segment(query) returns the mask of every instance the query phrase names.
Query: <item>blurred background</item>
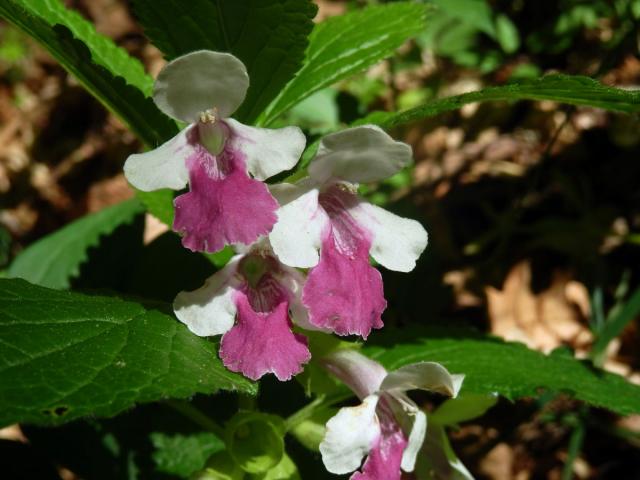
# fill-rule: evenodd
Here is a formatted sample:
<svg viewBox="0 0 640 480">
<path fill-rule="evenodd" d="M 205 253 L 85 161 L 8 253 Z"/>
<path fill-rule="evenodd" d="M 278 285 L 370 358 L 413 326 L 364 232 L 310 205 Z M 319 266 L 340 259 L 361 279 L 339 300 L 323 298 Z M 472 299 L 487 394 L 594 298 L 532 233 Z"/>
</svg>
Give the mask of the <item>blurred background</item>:
<svg viewBox="0 0 640 480">
<path fill-rule="evenodd" d="M 363 193 L 375 202 L 423 222 L 430 234 L 430 245 L 412 275 L 384 272 L 389 307 L 384 317 L 387 324 L 427 323 L 466 324 L 544 352 L 566 348 L 586 358 L 601 326 L 624 310 L 628 322 L 620 337 L 610 342 L 598 360 L 605 368 L 640 384 L 640 125 L 638 117 L 543 102 L 473 104 L 391 133 L 414 148 L 415 166 L 378 185 L 363 187 Z M 299 125 L 312 137 L 322 135 L 376 110 L 403 110 L 433 99 L 557 72 L 587 75 L 620 88 L 640 89 L 640 0 L 568 0 L 529 2 L 522 0 L 431 0 L 437 7 L 421 35 L 401 48 L 396 56 L 355 77 L 318 92 L 288 113 L 280 122 Z M 0 21 L 0 271 L 27 245 L 77 218 L 134 196 L 121 172 L 125 158 L 142 147 L 135 137 L 34 42 Z M 478 479 L 640 479 L 640 416 L 619 418 L 603 411 L 586 409 L 565 397 L 542 395 L 539 399 L 512 403 L 501 401 L 482 418 L 462 424 L 452 435 L 453 448 Z M 64 2 L 92 20 L 98 29 L 141 60 L 155 76 L 164 63 L 161 54 L 146 41 L 125 0 L 75 0 Z M 317 21 L 376 2 L 319 0 Z M 117 288 L 119 274 L 96 279 L 95 266 L 91 278 L 78 277 L 77 288 Z M 133 285 L 131 291 L 170 300 L 177 291 Z M 143 233 L 146 244 L 164 233 L 162 226 L 148 217 Z M 15 428 L 0 431 L 1 438 L 25 441 L 25 433 Z M 192 287 L 199 286 L 205 274 L 191 272 Z M 573 472 L 563 467 L 570 460 Z"/>
</svg>

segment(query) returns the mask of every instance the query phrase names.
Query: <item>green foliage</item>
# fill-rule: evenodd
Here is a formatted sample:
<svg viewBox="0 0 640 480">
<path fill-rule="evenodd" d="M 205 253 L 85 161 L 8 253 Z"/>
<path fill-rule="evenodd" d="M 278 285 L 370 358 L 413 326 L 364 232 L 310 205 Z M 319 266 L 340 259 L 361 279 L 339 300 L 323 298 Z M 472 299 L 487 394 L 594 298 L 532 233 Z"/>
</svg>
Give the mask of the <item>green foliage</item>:
<svg viewBox="0 0 640 480">
<path fill-rule="evenodd" d="M 470 474 L 456 455 L 451 446 L 444 427 L 439 424 L 434 422 L 430 422 L 427 429 L 425 441 L 424 441 L 422 454 L 418 456 L 415 471 L 416 477 L 422 479 L 434 479 L 433 472 L 438 472 L 438 478 L 444 478 L 452 480 L 473 480 L 473 476 Z"/>
<path fill-rule="evenodd" d="M 186 478 L 204 467 L 209 457 L 225 448 L 224 443 L 215 434 L 208 432 L 186 435 L 169 435 L 157 432 L 150 435 L 155 450 L 152 456 L 158 471 Z"/>
<path fill-rule="evenodd" d="M 513 53 L 517 51 L 520 45 L 520 41 L 519 34 L 514 24 L 510 21 L 508 17 L 504 15 L 500 15 L 496 17 L 496 37 L 502 48 L 507 53 Z"/>
<path fill-rule="evenodd" d="M 245 472 L 240 468 L 229 454 L 229 452 L 225 450 L 213 455 L 208 461 L 205 469 L 195 474 L 191 478 L 191 480 L 243 480 L 245 477 Z"/>
<path fill-rule="evenodd" d="M 195 50 L 205 49 L 230 52 L 243 61 L 249 73 L 250 85 L 245 101 L 235 115 L 240 121 L 252 122 L 291 78 L 301 66 L 307 44 L 307 37 L 313 26 L 312 20 L 317 8 L 311 0 L 254 0 L 239 2 L 235 0 L 195 0 L 188 2 L 172 0 L 133 0 L 134 9 L 150 40 L 170 59 Z"/>
<path fill-rule="evenodd" d="M 238 389 L 252 394 L 256 387 L 247 380 L 226 370 L 218 359 L 214 344 L 194 335 L 172 317 L 154 309 L 148 309 L 140 304 L 115 298 L 56 291 L 33 285 L 18 279 L 0 279 L 0 336 L 3 346 L 0 356 L 0 426 L 16 422 L 58 424 L 86 415 L 111 416 L 140 402 L 148 402 L 168 397 L 185 397 L 198 393 L 211 393 L 221 389 Z"/>
<path fill-rule="evenodd" d="M 337 130 L 339 127 L 339 111 L 336 103 L 337 91 L 331 88 L 326 88 L 315 93 L 303 100 L 292 108 L 288 113 L 283 116 L 283 124 L 292 125 L 297 125 L 304 129 L 309 131 L 311 135 L 318 135 Z"/>
<path fill-rule="evenodd" d="M 4 267 L 9 262 L 11 245 L 11 236 L 8 230 L 4 226 L 0 225 L 0 269 Z"/>
<path fill-rule="evenodd" d="M 141 204 L 136 200 L 129 200 L 86 216 L 43 238 L 26 249 L 13 261 L 7 272 L 9 277 L 19 277 L 32 283 L 47 287 L 60 289 L 69 288 L 71 279 L 78 275 L 80 265 L 87 260 L 87 249 L 98 244 L 101 236 L 111 233 L 114 229 L 123 224 L 130 223 L 136 215 L 143 211 Z"/>
<path fill-rule="evenodd" d="M 498 396 L 494 394 L 479 394 L 468 392 L 463 392 L 455 398 L 448 399 L 433 412 L 429 416 L 429 422 L 435 422 L 441 425 L 454 425 L 458 423 L 474 419 L 481 416 L 497 403 Z"/>
<path fill-rule="evenodd" d="M 74 37 L 84 42 L 90 50 L 92 59 L 96 64 L 101 65 L 114 75 L 122 76 L 128 84 L 137 88 L 147 96 L 151 94 L 153 80 L 145 71 L 140 61 L 132 57 L 123 49 L 114 44 L 112 40 L 96 32 L 94 25 L 85 19 L 77 12 L 66 8 L 61 0 L 18 0 L 20 4 L 31 13 L 45 20 L 51 25 L 64 25 L 72 32 Z"/>
<path fill-rule="evenodd" d="M 260 124 L 268 125 L 299 102 L 313 93 L 338 81 L 363 70 L 392 54 L 394 50 L 407 40 L 418 33 L 425 25 L 427 10 L 424 5 L 406 2 L 399 2 L 387 5 L 373 6 L 329 19 L 317 25 L 311 34 L 304 64 L 293 80 L 287 84 L 275 101 L 271 104 L 260 118 Z"/>
<path fill-rule="evenodd" d="M 116 46 L 108 39 L 99 35 L 91 24 L 75 13 L 67 11 L 58 0 L 7 0 L 0 3 L 0 15 L 15 26 L 35 39 L 66 69 L 76 77 L 82 85 L 109 109 L 116 114 L 148 145 L 157 146 L 176 132 L 175 124 L 162 114 L 145 94 L 149 91 L 151 81 L 144 73 L 138 61 L 130 58 L 123 50 Z"/>
<path fill-rule="evenodd" d="M 10 64 L 12 64 L 24 59 L 27 54 L 28 50 L 26 38 L 20 31 L 12 27 L 8 27 L 0 31 L 0 62 Z"/>
<path fill-rule="evenodd" d="M 437 115 L 449 111 L 456 110 L 466 104 L 477 102 L 496 101 L 540 100 L 550 100 L 575 105 L 589 106 L 614 111 L 629 113 L 640 113 L 640 91 L 634 90 L 626 90 L 605 86 L 593 79 L 582 76 L 575 76 L 556 74 L 547 76 L 528 82 L 515 83 L 503 86 L 490 87 L 477 91 L 435 100 L 414 108 L 398 113 L 375 112 L 364 119 L 357 122 L 358 124 L 375 123 L 385 128 L 390 128 Z"/>
<path fill-rule="evenodd" d="M 596 341 L 592 348 L 592 357 L 598 366 L 603 363 L 607 347 L 612 340 L 620 335 L 626 326 L 637 317 L 640 312 L 640 288 L 637 288 L 626 302 L 618 308 L 612 310 L 602 328 L 598 333 Z"/>
<path fill-rule="evenodd" d="M 495 14 L 486 0 L 430 0 L 437 8 L 426 27 L 417 39 L 421 46 L 435 52 L 438 56 L 451 58 L 455 62 L 466 67 L 475 67 L 484 72 L 493 70 L 500 66 L 504 56 L 503 52 L 507 54 L 513 53 L 518 50 L 520 43 L 520 37 L 517 28 L 507 16 L 501 13 Z M 486 46 L 480 41 L 483 35 L 493 40 L 492 45 Z"/>
<path fill-rule="evenodd" d="M 282 457 L 281 461 L 274 467 L 265 473 L 253 475 L 249 477 L 252 480 L 300 480 L 300 476 L 297 467 L 290 457 L 285 453 Z"/>
<path fill-rule="evenodd" d="M 389 369 L 394 369 L 406 364 L 421 361 L 433 361 L 441 363 L 452 373 L 465 373 L 462 393 L 491 394 L 495 392 L 512 400 L 525 397 L 536 397 L 543 391 L 566 393 L 594 406 L 605 408 L 620 414 L 631 414 L 640 412 L 640 388 L 617 375 L 604 372 L 592 366 L 589 362 L 577 360 L 569 352 L 555 351 L 549 355 L 528 349 L 524 344 L 506 342 L 468 330 L 430 328 L 426 329 L 413 328 L 400 331 L 387 330 L 371 342 L 391 339 L 388 350 L 374 346 L 368 346 L 364 349 Z"/>
<path fill-rule="evenodd" d="M 495 35 L 496 30 L 493 21 L 491 9 L 486 0 L 431 0 L 431 2 L 437 6 L 440 11 L 452 16 L 467 24 L 472 26 L 485 33 L 491 36 Z"/>
<path fill-rule="evenodd" d="M 174 200 L 174 192 L 169 189 L 162 189 L 157 191 L 145 192 L 136 189 L 136 195 L 145 206 L 148 212 L 155 216 L 158 220 L 171 227 L 173 223 L 174 213 L 173 198 Z"/>
</svg>

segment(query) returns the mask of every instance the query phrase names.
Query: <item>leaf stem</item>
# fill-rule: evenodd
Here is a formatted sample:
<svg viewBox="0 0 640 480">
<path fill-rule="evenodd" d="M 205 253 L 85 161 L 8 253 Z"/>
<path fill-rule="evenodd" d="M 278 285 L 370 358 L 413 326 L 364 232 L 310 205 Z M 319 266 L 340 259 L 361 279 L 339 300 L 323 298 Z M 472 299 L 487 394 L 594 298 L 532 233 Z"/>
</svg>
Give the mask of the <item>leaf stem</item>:
<svg viewBox="0 0 640 480">
<path fill-rule="evenodd" d="M 165 402 L 167 405 L 188 418 L 196 424 L 202 427 L 206 430 L 213 432 L 221 438 L 219 439 L 224 439 L 225 435 L 225 430 L 220 425 L 189 402 L 182 400 L 177 400 L 169 400 Z"/>
</svg>

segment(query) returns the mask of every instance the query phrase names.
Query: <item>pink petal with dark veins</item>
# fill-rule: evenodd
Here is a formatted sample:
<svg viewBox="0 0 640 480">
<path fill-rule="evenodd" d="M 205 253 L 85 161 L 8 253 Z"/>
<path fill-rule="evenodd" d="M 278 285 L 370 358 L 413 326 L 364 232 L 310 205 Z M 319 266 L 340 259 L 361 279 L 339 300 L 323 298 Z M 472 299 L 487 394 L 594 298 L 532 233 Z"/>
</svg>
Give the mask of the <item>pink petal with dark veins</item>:
<svg viewBox="0 0 640 480">
<path fill-rule="evenodd" d="M 212 156 L 201 144 L 196 144 L 195 152 L 187 159 L 190 191 L 174 199 L 175 213 L 173 229 L 183 235 L 182 243 L 187 248 L 194 251 L 216 252 L 228 244 L 239 243 L 247 245 L 257 240 L 259 236 L 268 234 L 277 220 L 276 212 L 278 205 L 265 184 L 249 177 L 243 156 L 238 152 L 226 148 L 220 155 Z"/>
<path fill-rule="evenodd" d="M 369 264 L 369 252 L 371 245 L 371 236 L 365 228 L 357 224 L 349 212 L 349 207 L 357 201 L 355 195 L 336 187 L 321 195 L 320 202 L 330 219 L 330 225 L 324 233 L 321 247 L 319 263 L 310 270 L 303 292 L 302 301 L 309 311 L 310 323 L 319 327 L 328 328 L 340 335 L 359 335 L 366 339 L 372 329 L 383 327 L 381 315 L 386 307 L 381 274 Z"/>
<path fill-rule="evenodd" d="M 235 297 L 237 308 L 237 324 L 223 336 L 219 352 L 225 366 L 232 371 L 239 372 L 255 381 L 267 373 L 274 373 L 279 380 L 286 381 L 302 371 L 302 365 L 310 360 L 311 356 L 307 346 L 307 339 L 302 335 L 293 333 L 288 311 L 288 303 L 285 299 L 269 312 L 256 312 L 250 303 L 246 293 L 238 292 Z"/>
</svg>

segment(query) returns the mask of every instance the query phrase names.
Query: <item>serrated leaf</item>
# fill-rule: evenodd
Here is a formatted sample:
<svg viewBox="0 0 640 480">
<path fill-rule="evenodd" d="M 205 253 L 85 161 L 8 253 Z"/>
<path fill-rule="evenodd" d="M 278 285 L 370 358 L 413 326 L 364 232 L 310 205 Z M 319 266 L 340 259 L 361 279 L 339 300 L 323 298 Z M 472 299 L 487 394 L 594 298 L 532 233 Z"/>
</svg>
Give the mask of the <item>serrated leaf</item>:
<svg viewBox="0 0 640 480">
<path fill-rule="evenodd" d="M 567 352 L 557 352 L 547 355 L 527 348 L 524 344 L 507 342 L 469 330 L 433 328 L 414 329 L 400 331 L 387 330 L 369 341 L 388 345 L 388 349 L 370 345 L 364 350 L 391 370 L 406 364 L 421 361 L 433 361 L 441 363 L 452 373 L 466 374 L 462 392 L 490 394 L 496 392 L 512 400 L 525 397 L 536 397 L 542 392 L 566 393 L 593 406 L 605 408 L 620 414 L 640 413 L 640 387 L 632 384 L 620 376 L 602 371 L 586 361 L 580 361 Z"/>
<path fill-rule="evenodd" d="M 0 279 L 0 426 L 18 422 L 45 424 L 58 424 L 87 415 L 112 416 L 138 403 L 154 401 L 170 397 L 183 398 L 198 393 L 212 393 L 220 389 L 237 390 L 255 394 L 256 386 L 241 376 L 227 371 L 218 359 L 215 344 L 191 333 L 174 318 L 157 309 L 148 309 L 138 303 L 105 296 L 88 296 L 76 293 L 48 289 L 30 284 L 20 279 Z"/>
<path fill-rule="evenodd" d="M 640 113 L 640 90 L 627 90 L 606 86 L 589 77 L 555 74 L 545 76 L 531 81 L 488 88 L 455 96 L 438 99 L 417 107 L 399 113 L 375 112 L 358 122 L 358 124 L 374 123 L 386 128 L 390 128 L 437 115 L 444 112 L 456 110 L 469 103 L 492 101 L 547 100 L 574 105 L 595 107 L 607 110 L 628 113 Z"/>
<path fill-rule="evenodd" d="M 158 471 L 186 478 L 204 467 L 210 456 L 217 452 L 224 450 L 225 446 L 223 441 L 214 434 L 209 432 L 205 432 L 188 435 L 171 435 L 157 432 L 150 435 L 155 450 L 152 456 Z"/>
<path fill-rule="evenodd" d="M 417 3 L 399 2 L 386 5 L 372 6 L 343 15 L 331 18 L 317 25 L 311 34 L 304 64 L 293 80 L 289 82 L 279 95 L 260 118 L 260 123 L 267 125 L 299 102 L 313 93 L 338 81 L 361 71 L 389 56 L 409 38 L 417 34 L 424 28 L 427 10 L 425 5 Z"/>
<path fill-rule="evenodd" d="M 69 288 L 71 279 L 78 275 L 80 265 L 87 260 L 87 249 L 98 244 L 101 236 L 111 233 L 114 229 L 123 224 L 130 223 L 136 215 L 143 211 L 142 205 L 136 200 L 129 200 L 86 216 L 67 225 L 61 229 L 43 238 L 30 246 L 18 255 L 7 270 L 8 277 L 19 277 L 32 283 L 47 287 L 60 289 Z"/>
<path fill-rule="evenodd" d="M 51 25 L 59 24 L 67 27 L 73 33 L 74 37 L 83 41 L 89 49 L 94 62 L 105 67 L 112 73 L 123 77 L 127 83 L 138 88 L 147 96 L 151 94 L 153 79 L 146 72 L 141 62 L 128 54 L 125 50 L 118 46 L 109 38 L 97 33 L 94 25 L 83 17 L 76 11 L 66 8 L 60 0 L 19 0 L 19 4 L 34 14 L 44 19 Z"/>
<path fill-rule="evenodd" d="M 250 79 L 250 86 L 243 104 L 234 116 L 245 123 L 253 121 L 291 78 L 300 67 L 308 42 L 307 38 L 313 27 L 312 19 L 315 15 L 317 8 L 311 0 L 194 0 L 187 2 L 172 0 L 133 0 L 134 10 L 148 37 L 170 60 L 191 51 L 202 49 L 230 52 L 240 59 L 246 65 Z"/>
<path fill-rule="evenodd" d="M 151 146 L 158 145 L 177 133 L 176 124 L 159 111 L 150 98 L 144 95 L 150 91 L 150 79 L 142 73 L 140 63 L 130 57 L 108 39 L 99 35 L 91 24 L 76 13 L 66 10 L 58 0 L 3 0 L 0 4 L 0 15 L 15 26 L 38 41 L 63 67 L 76 77 L 80 83 L 106 107 L 117 115 L 147 144 Z"/>
</svg>

